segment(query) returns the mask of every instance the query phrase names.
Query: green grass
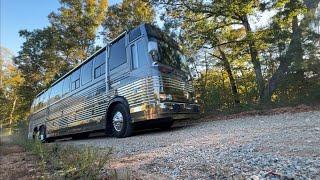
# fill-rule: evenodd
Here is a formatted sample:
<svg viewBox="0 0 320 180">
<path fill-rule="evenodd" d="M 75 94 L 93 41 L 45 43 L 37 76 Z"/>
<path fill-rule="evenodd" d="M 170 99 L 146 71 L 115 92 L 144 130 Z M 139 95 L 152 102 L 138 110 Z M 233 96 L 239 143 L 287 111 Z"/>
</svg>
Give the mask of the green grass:
<svg viewBox="0 0 320 180">
<path fill-rule="evenodd" d="M 19 125 L 13 136 L 13 143 L 14 143 L 24 148 L 28 152 L 30 152 L 38 157 L 39 159 L 38 165 L 42 175 L 42 179 L 101 179 L 101 170 L 107 165 L 111 155 L 111 149 L 99 149 L 91 147 L 77 147 L 68 145 L 64 146 L 54 143 L 46 144 L 48 143 L 41 143 L 40 141 L 27 139 L 25 125 Z"/>
</svg>

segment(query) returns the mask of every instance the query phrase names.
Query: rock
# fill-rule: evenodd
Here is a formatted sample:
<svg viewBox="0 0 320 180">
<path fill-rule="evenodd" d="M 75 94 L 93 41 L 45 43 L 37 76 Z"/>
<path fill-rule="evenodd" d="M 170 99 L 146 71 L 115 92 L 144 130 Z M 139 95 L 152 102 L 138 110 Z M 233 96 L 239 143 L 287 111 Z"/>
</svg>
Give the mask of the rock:
<svg viewBox="0 0 320 180">
<path fill-rule="evenodd" d="M 259 180 L 260 179 L 259 176 L 255 175 L 253 175 L 249 178 L 252 180 Z"/>
<path fill-rule="evenodd" d="M 308 169 L 311 173 L 315 174 L 319 171 L 315 168 L 311 167 Z"/>
</svg>

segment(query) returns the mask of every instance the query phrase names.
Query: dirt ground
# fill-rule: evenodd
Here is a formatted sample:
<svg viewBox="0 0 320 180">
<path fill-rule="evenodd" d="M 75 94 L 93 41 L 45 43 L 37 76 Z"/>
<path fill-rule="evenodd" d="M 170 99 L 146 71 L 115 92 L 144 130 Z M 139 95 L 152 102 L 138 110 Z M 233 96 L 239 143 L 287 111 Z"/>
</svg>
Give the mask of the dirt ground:
<svg viewBox="0 0 320 180">
<path fill-rule="evenodd" d="M 8 142 L 1 141 L 0 144 L 0 179 L 16 180 L 17 179 L 25 180 L 30 179 L 39 179 L 41 176 L 40 169 L 37 163 L 38 159 L 33 155 L 27 152 L 21 147 Z"/>
</svg>

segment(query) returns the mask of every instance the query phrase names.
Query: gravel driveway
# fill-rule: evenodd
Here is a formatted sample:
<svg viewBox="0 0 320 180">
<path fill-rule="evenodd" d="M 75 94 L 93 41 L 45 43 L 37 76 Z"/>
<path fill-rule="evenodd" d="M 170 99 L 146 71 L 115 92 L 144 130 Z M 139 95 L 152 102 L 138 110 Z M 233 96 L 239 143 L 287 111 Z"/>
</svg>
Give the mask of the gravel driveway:
<svg viewBox="0 0 320 180">
<path fill-rule="evenodd" d="M 111 163 L 111 167 L 117 169 L 129 169 L 133 172 L 141 175 L 145 175 L 143 179 L 155 178 L 172 179 L 192 179 L 196 178 L 209 179 L 281 179 L 320 179 L 320 111 L 302 112 L 301 113 L 246 117 L 237 119 L 195 123 L 188 125 L 182 125 L 176 124 L 171 130 L 165 131 L 156 130 L 140 133 L 128 138 L 120 139 L 105 137 L 96 137 L 84 140 L 72 141 L 62 141 L 61 144 L 84 145 L 99 147 L 113 147 L 114 158 Z"/>
</svg>

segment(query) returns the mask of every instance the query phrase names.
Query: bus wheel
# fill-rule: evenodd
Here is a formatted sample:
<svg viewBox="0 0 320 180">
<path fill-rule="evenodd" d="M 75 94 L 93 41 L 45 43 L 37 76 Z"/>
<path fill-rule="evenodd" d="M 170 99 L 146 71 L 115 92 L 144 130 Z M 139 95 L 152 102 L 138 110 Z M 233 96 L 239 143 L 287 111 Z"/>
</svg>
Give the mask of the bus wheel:
<svg viewBox="0 0 320 180">
<path fill-rule="evenodd" d="M 37 128 L 35 128 L 32 135 L 33 140 L 36 140 L 38 138 L 39 134 L 39 132 Z"/>
<path fill-rule="evenodd" d="M 112 128 L 113 136 L 120 138 L 122 138 L 130 136 L 132 132 L 132 125 L 129 111 L 127 109 L 123 104 L 117 104 L 112 110 L 111 117 L 110 117 Z"/>
<path fill-rule="evenodd" d="M 46 132 L 45 127 L 41 127 L 39 130 L 38 139 L 42 142 L 44 143 L 46 140 Z"/>
</svg>

